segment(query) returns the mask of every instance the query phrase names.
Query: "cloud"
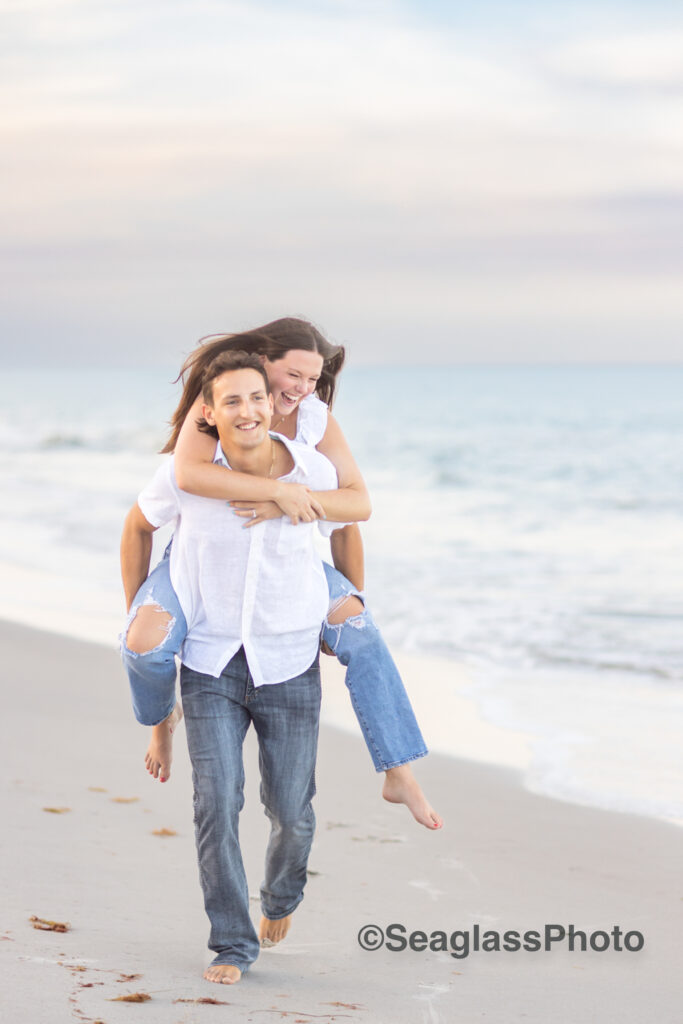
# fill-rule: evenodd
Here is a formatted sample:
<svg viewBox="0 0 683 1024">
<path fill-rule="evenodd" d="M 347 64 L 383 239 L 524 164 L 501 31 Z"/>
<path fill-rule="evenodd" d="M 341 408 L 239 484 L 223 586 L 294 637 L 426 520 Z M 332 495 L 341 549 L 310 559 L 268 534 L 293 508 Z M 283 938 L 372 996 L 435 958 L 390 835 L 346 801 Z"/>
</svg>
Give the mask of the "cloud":
<svg viewBox="0 0 683 1024">
<path fill-rule="evenodd" d="M 7 68 L 20 107 L 13 118 L 78 117 L 99 106 L 106 120 L 121 113 L 139 119 L 147 116 L 196 114 L 205 119 L 230 114 L 270 122 L 282 115 L 307 122 L 312 118 L 353 119 L 394 124 L 418 114 L 478 116 L 490 106 L 516 121 L 535 101 L 519 73 L 469 51 L 465 43 L 432 28 L 404 24 L 395 8 L 393 19 L 375 6 L 350 15 L 346 5 L 334 4 L 312 9 L 257 3 L 187 3 L 123 5 L 118 9 L 74 5 L 72 17 L 18 18 Z"/>
<path fill-rule="evenodd" d="M 640 32 L 595 39 L 587 38 L 576 41 L 558 49 L 548 62 L 550 66 L 575 79 L 608 85 L 676 89 L 683 89 L 683 31 L 674 29 L 666 32 Z"/>
<path fill-rule="evenodd" d="M 75 347 L 93 335 L 109 345 L 125 337 L 136 355 L 142 334 L 154 345 L 294 311 L 366 335 L 370 352 L 386 332 L 409 339 L 426 316 L 446 337 L 453 328 L 508 339 L 518 330 L 542 332 L 589 317 L 623 331 L 623 321 L 669 323 L 681 314 L 672 281 L 682 267 L 675 236 L 680 222 L 681 122 L 676 97 L 587 84 L 590 67 L 601 67 L 600 45 L 583 37 L 549 53 L 520 54 L 517 44 L 415 18 L 393 3 L 280 4 L 215 2 L 62 2 L 13 5 L 5 63 L 6 106 L 2 129 L 7 183 L 2 197 L 4 269 L 14 289 L 4 330 L 38 336 L 57 325 Z"/>
</svg>

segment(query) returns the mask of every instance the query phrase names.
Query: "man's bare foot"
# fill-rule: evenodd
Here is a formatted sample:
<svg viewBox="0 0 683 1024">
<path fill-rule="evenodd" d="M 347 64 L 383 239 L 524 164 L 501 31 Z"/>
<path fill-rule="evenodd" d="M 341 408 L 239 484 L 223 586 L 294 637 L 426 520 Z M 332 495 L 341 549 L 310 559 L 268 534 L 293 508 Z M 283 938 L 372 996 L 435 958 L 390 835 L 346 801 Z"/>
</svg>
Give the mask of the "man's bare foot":
<svg viewBox="0 0 683 1024">
<path fill-rule="evenodd" d="M 291 925 L 292 914 L 277 920 L 271 920 L 262 915 L 261 919 L 259 933 L 260 944 L 264 948 L 272 947 L 286 937 Z"/>
<path fill-rule="evenodd" d="M 216 965 L 210 965 L 204 973 L 203 977 L 209 981 L 221 984 L 234 984 L 240 981 L 242 971 L 234 965 L 228 965 L 218 964 Z"/>
<path fill-rule="evenodd" d="M 145 758 L 145 763 L 147 770 L 155 779 L 159 778 L 161 782 L 166 782 L 170 776 L 172 757 L 173 734 L 183 716 L 183 711 L 180 704 L 176 703 L 174 709 L 168 717 L 158 725 L 152 727 L 152 734 L 150 742 Z"/>
<path fill-rule="evenodd" d="M 411 812 L 416 821 L 431 830 L 440 829 L 443 825 L 443 819 L 436 813 L 427 800 L 409 765 L 405 764 L 386 770 L 382 795 L 385 800 L 394 803 L 404 803 Z"/>
</svg>

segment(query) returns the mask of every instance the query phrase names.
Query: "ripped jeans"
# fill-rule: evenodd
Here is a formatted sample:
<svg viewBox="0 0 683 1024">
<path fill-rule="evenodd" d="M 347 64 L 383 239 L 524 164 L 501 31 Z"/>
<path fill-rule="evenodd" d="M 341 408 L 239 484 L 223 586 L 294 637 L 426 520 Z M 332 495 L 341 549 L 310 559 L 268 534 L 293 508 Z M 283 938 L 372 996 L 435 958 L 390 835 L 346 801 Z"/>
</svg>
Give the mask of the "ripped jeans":
<svg viewBox="0 0 683 1024">
<path fill-rule="evenodd" d="M 376 771 L 384 771 L 424 756 L 428 752 L 398 670 L 369 610 L 365 607 L 362 613 L 335 625 L 324 620 L 321 636 L 346 670 L 345 680 L 356 716 Z M 175 655 L 179 653 L 187 631 L 186 620 L 170 580 L 168 551 L 165 556 L 141 586 L 131 607 L 125 632 L 121 637 L 121 653 L 130 683 L 133 707 L 137 720 L 143 725 L 157 725 L 169 716 L 175 705 L 176 672 Z M 126 644 L 128 629 L 142 605 L 154 605 L 171 617 L 159 645 L 143 653 L 132 652 Z M 330 595 L 330 610 L 336 609 L 346 598 L 354 596 L 363 600 L 363 595 L 336 569 L 323 562 Z"/>
</svg>

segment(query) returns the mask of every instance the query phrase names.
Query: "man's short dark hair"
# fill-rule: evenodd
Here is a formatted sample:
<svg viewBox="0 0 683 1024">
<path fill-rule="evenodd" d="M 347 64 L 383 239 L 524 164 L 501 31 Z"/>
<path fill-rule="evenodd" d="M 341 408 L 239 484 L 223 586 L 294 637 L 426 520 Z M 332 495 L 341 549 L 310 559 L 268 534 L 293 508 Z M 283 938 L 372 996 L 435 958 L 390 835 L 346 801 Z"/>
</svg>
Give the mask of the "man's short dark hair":
<svg viewBox="0 0 683 1024">
<path fill-rule="evenodd" d="M 270 394 L 270 387 L 266 372 L 257 355 L 240 350 L 235 351 L 225 351 L 219 355 L 207 366 L 202 379 L 202 393 L 205 404 L 213 406 L 213 381 L 226 372 L 243 369 L 252 369 L 257 371 L 262 377 L 266 394 Z"/>
</svg>

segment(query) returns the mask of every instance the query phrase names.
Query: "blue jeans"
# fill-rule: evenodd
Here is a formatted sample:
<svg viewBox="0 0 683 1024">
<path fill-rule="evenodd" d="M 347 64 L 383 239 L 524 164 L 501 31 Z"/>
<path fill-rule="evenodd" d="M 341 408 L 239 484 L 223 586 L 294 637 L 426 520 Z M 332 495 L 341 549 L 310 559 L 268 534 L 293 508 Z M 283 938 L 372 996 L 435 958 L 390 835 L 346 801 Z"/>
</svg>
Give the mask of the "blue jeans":
<svg viewBox="0 0 683 1024">
<path fill-rule="evenodd" d="M 120 636 L 122 657 L 129 679 L 133 708 L 136 718 L 141 724 L 150 726 L 157 725 L 168 717 L 175 706 L 176 672 L 175 657 L 179 652 L 187 632 L 187 625 L 185 617 L 170 580 L 170 544 L 162 560 L 150 574 L 138 590 L 129 613 L 125 631 Z M 156 604 L 171 615 L 171 620 L 165 636 L 159 645 L 147 652 L 141 654 L 131 651 L 126 645 L 126 633 L 140 606 Z"/>
<path fill-rule="evenodd" d="M 245 971 L 258 956 L 260 945 L 249 912 L 249 896 L 238 836 L 239 815 L 244 803 L 243 741 L 251 722 L 258 735 L 261 801 L 271 824 L 261 895 L 262 915 L 274 921 L 291 914 L 303 898 L 307 863 L 315 827 L 315 818 L 311 802 L 315 789 L 315 771 L 321 690 L 318 657 L 305 673 L 278 684 L 254 687 L 242 647 L 217 678 L 181 666 L 181 690 L 194 786 L 194 816 L 201 888 L 210 925 L 209 948 L 215 952 L 214 964 L 232 964 Z"/>
<path fill-rule="evenodd" d="M 355 714 L 376 770 L 383 771 L 423 756 L 428 752 L 398 670 L 369 610 L 365 606 L 363 612 L 337 625 L 324 621 L 322 636 L 341 664 L 347 668 L 345 679 Z M 332 607 L 345 597 L 355 596 L 363 600 L 363 596 L 344 575 L 327 563 L 323 563 Z"/>
<path fill-rule="evenodd" d="M 383 771 L 424 756 L 428 752 L 400 675 L 369 610 L 365 607 L 362 613 L 338 625 L 323 624 L 322 636 L 339 661 L 346 667 L 346 682 L 354 710 L 376 770 Z M 127 648 L 123 633 L 121 649 L 130 684 L 134 710 L 139 723 L 152 726 L 164 720 L 174 708 L 176 671 L 174 657 L 179 651 L 187 630 L 185 618 L 170 580 L 168 550 L 166 555 L 140 588 L 131 607 L 128 624 L 132 621 L 140 605 L 154 603 L 170 614 L 172 619 L 167 635 L 158 647 L 144 654 L 137 654 Z M 347 596 L 364 597 L 344 576 L 330 565 L 324 563 L 332 607 Z"/>
</svg>

